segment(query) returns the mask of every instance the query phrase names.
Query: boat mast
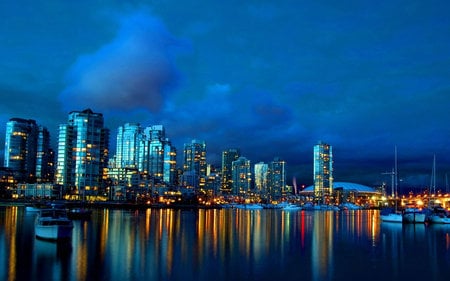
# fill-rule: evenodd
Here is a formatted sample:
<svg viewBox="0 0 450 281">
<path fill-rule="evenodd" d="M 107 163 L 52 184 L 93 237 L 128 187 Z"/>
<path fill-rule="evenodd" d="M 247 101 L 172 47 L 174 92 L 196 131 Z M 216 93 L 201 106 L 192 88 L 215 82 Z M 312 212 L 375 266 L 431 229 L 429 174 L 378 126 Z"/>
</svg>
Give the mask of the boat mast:
<svg viewBox="0 0 450 281">
<path fill-rule="evenodd" d="M 433 162 L 431 178 L 430 188 L 430 192 L 434 195 L 436 194 L 436 170 L 435 172 L 436 166 L 435 168 L 436 164 L 435 165 L 436 158 L 434 153 Z"/>
<path fill-rule="evenodd" d="M 450 192 L 449 191 L 449 187 L 447 174 L 446 172 L 445 177 L 446 189 L 446 193 Z"/>
<path fill-rule="evenodd" d="M 395 198 L 394 196 L 395 204 L 395 208 L 397 211 L 397 206 L 398 188 L 398 183 L 397 166 L 397 146 L 395 146 L 395 156 L 394 171 L 393 176 L 394 174 L 394 182 Z"/>
</svg>

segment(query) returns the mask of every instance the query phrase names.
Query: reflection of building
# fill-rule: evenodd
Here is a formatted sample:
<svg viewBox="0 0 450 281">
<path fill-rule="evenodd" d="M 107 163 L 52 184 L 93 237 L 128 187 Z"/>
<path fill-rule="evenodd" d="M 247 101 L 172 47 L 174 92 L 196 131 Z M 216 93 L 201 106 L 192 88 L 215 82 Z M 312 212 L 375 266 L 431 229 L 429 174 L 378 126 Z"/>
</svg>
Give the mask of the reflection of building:
<svg viewBox="0 0 450 281">
<path fill-rule="evenodd" d="M 314 164 L 313 168 L 314 180 L 314 189 L 315 201 L 322 203 L 327 203 L 325 199 L 332 194 L 333 188 L 333 174 L 332 176 L 333 169 L 332 148 L 330 145 L 321 142 L 314 146 Z"/>
<path fill-rule="evenodd" d="M 78 195 L 97 195 L 102 187 L 107 174 L 109 130 L 104 127 L 103 115 L 99 113 L 94 113 L 89 109 L 82 111 L 74 111 L 69 114 L 68 123 L 59 126 L 58 152 L 57 159 L 56 176 L 55 174 L 56 183 Z"/>
<path fill-rule="evenodd" d="M 184 160 L 183 171 L 191 177 L 189 177 L 190 181 L 189 182 L 185 181 L 188 186 L 196 188 L 203 188 L 205 184 L 206 173 L 207 169 L 206 158 L 206 144 L 204 141 L 192 140 L 191 143 L 184 144 Z"/>
<path fill-rule="evenodd" d="M 268 184 L 271 197 L 272 196 L 275 198 L 279 198 L 285 190 L 286 184 L 285 162 L 279 159 L 280 158 L 276 158 L 271 162 L 269 163 L 268 168 Z"/>
<path fill-rule="evenodd" d="M 11 169 L 14 173 L 17 180 L 21 182 L 49 181 L 52 180 L 52 174 L 51 151 L 49 143 L 49 131 L 44 127 L 38 126 L 35 120 L 29 120 L 18 118 L 11 118 L 7 123 L 6 130 L 5 145 L 4 162 L 4 166 Z"/>
<path fill-rule="evenodd" d="M 238 159 L 232 162 L 232 169 L 233 191 L 233 195 L 244 195 L 250 192 L 251 184 L 251 171 L 250 160 L 248 160 L 244 157 L 239 157 Z"/>
<path fill-rule="evenodd" d="M 222 188 L 221 186 L 222 192 L 229 193 L 231 192 L 233 184 L 232 177 L 232 162 L 238 159 L 240 155 L 240 153 L 239 149 L 229 149 L 222 152 Z"/>
</svg>

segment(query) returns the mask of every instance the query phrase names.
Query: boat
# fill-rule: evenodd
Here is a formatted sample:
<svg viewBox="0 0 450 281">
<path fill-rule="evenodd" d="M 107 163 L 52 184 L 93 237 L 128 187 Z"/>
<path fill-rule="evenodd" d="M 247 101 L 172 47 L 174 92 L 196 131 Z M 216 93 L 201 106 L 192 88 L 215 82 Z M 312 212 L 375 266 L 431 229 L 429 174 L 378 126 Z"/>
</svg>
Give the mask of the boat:
<svg viewBox="0 0 450 281">
<path fill-rule="evenodd" d="M 402 223 L 403 221 L 403 214 L 394 209 L 390 208 L 384 208 L 380 213 L 380 218 L 382 222 L 389 222 Z"/>
<path fill-rule="evenodd" d="M 236 208 L 241 209 L 252 210 L 256 210 L 263 209 L 263 206 L 259 204 L 255 204 L 249 203 L 251 204 L 240 204 L 236 205 Z"/>
<path fill-rule="evenodd" d="M 67 217 L 70 219 L 75 220 L 90 219 L 90 218 L 92 214 L 92 210 L 83 208 L 72 208 L 67 211 Z"/>
<path fill-rule="evenodd" d="M 72 236 L 72 231 L 74 226 L 72 221 L 67 217 L 67 213 L 65 209 L 59 209 L 54 208 L 50 209 L 46 209 L 40 210 L 36 218 L 35 225 L 35 236 L 38 238 L 50 240 L 59 240 L 70 239 Z"/>
<path fill-rule="evenodd" d="M 429 205 L 429 212 L 430 212 L 427 219 L 429 223 L 442 224 L 450 224 L 450 215 L 448 211 L 446 210 L 441 206 L 435 202 L 433 200 L 432 205 L 430 202 Z M 435 197 L 436 185 L 436 158 L 434 155 L 433 160 L 432 174 L 431 178 L 430 191 Z"/>
<path fill-rule="evenodd" d="M 441 224 L 450 224 L 450 215 L 448 211 L 441 207 L 436 207 L 432 209 L 432 213 L 428 216 L 428 220 L 430 223 Z"/>
<path fill-rule="evenodd" d="M 406 223 L 425 223 L 426 219 L 426 213 L 419 209 L 410 207 L 411 208 L 406 208 L 403 213 L 403 222 Z"/>
<path fill-rule="evenodd" d="M 402 213 L 399 212 L 397 208 L 398 189 L 397 168 L 397 147 L 395 147 L 395 155 L 394 168 L 391 173 L 388 173 L 391 175 L 392 185 L 392 194 L 395 199 L 395 208 L 393 209 L 389 208 L 383 209 L 380 213 L 380 220 L 383 222 L 398 223 L 402 223 L 404 218 Z"/>
<path fill-rule="evenodd" d="M 288 203 L 282 207 L 282 210 L 288 211 L 292 211 L 301 210 L 302 208 L 302 207 L 296 204 L 290 203 Z"/>
<path fill-rule="evenodd" d="M 358 210 L 362 209 L 362 207 L 353 203 L 349 202 L 345 202 L 347 203 L 343 203 L 339 205 L 339 208 L 343 210 Z"/>
</svg>

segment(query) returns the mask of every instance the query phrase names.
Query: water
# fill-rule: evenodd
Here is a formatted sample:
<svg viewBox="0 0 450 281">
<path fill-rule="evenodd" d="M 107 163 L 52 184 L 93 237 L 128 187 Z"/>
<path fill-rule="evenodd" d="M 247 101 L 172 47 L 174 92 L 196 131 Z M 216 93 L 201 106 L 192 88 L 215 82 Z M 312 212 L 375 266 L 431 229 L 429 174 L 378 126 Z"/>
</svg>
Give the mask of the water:
<svg viewBox="0 0 450 281">
<path fill-rule="evenodd" d="M 42 241 L 34 237 L 34 214 L 27 213 L 23 207 L 0 207 L 0 280 L 169 280 L 342 280 L 450 280 L 450 225 L 411 225 L 387 224 L 379 222 L 378 211 L 346 211 L 338 212 L 263 210 L 185 210 L 151 209 L 138 211 L 116 210 L 95 210 L 90 221 L 75 221 L 72 241 L 61 243 Z"/>
</svg>

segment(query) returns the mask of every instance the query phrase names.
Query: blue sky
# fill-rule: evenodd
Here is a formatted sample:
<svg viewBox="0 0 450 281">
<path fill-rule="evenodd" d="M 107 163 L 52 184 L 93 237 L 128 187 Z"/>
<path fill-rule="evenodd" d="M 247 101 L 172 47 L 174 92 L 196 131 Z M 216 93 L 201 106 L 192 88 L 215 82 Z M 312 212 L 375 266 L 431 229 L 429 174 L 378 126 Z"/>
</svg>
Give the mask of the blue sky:
<svg viewBox="0 0 450 281">
<path fill-rule="evenodd" d="M 312 180 L 312 146 L 321 140 L 332 145 L 334 152 L 334 175 L 336 180 L 357 182 L 373 186 L 391 178 L 380 174 L 393 168 L 394 146 L 398 146 L 399 168 L 402 185 L 423 188 L 429 185 L 433 155 L 436 154 L 438 183 L 444 188 L 444 174 L 450 171 L 450 113 L 450 22 L 448 1 L 333 1 L 10 1 L 0 2 L 0 95 L 0 141 L 4 143 L 4 127 L 10 117 L 33 118 L 52 132 L 52 142 L 56 142 L 58 124 L 67 122 L 68 111 L 90 108 L 103 114 L 113 142 L 117 127 L 127 122 L 138 122 L 143 125 L 164 124 L 167 134 L 181 154 L 183 144 L 194 138 L 206 140 L 208 149 L 207 161 L 220 166 L 221 150 L 238 147 L 243 155 L 255 163 L 279 157 L 287 161 L 289 179 L 295 176 L 298 183 L 310 184 Z M 115 152 L 114 142 L 110 151 Z"/>
</svg>

